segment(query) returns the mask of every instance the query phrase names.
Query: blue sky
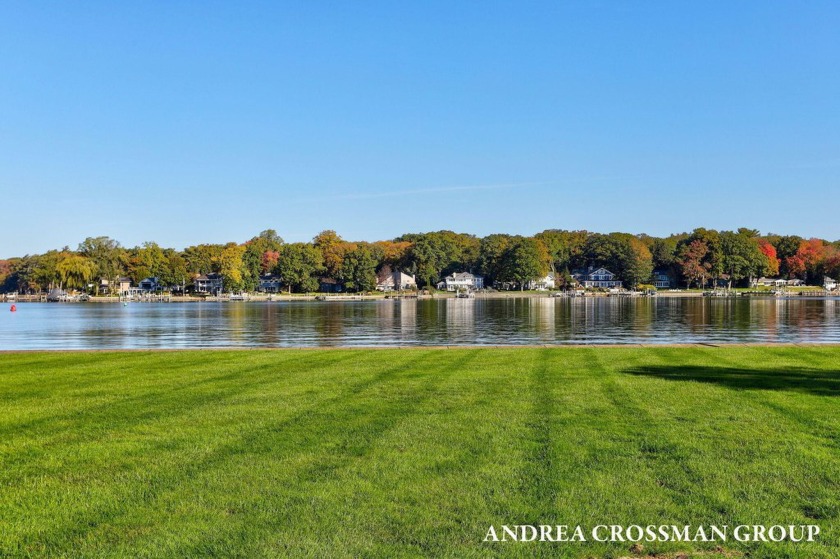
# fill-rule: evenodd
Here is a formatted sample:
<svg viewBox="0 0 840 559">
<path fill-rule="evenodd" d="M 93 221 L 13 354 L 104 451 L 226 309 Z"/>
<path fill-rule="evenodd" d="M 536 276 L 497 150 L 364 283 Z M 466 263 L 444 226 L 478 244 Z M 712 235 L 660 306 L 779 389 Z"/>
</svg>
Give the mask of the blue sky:
<svg viewBox="0 0 840 559">
<path fill-rule="evenodd" d="M 840 165 L 840 3 L 834 2 L 381 2 L 26 2 L 3 2 L 0 20 L 0 188 L 4 213 L 0 222 L 0 258 L 79 244 L 86 236 L 109 235 L 129 247 L 147 240 L 178 248 L 201 242 L 244 241 L 265 228 L 274 228 L 288 241 L 308 240 L 321 229 L 333 228 L 346 238 L 372 240 L 443 228 L 483 235 L 495 232 L 530 234 L 548 228 L 641 232 L 662 235 L 701 226 L 723 228 L 745 226 L 776 232 L 840 239 L 837 196 Z"/>
</svg>

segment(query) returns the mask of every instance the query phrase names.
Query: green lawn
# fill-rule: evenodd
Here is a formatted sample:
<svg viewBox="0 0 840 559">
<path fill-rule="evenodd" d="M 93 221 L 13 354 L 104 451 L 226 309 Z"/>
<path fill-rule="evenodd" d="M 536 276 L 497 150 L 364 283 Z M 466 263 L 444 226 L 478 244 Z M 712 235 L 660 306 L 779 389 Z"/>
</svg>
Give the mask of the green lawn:
<svg viewBox="0 0 840 559">
<path fill-rule="evenodd" d="M 394 350 L 143 352 L 109 353 L 26 353 L 0 354 L 0 557 L 199 557 L 616 557 L 628 555 L 631 543 L 483 543 L 489 525 L 518 524 L 729 524 L 817 524 L 823 529 L 817 543 L 644 543 L 646 553 L 713 550 L 717 545 L 753 557 L 835 558 L 840 555 L 840 347 L 693 347 L 683 348 L 433 349 Z"/>
</svg>

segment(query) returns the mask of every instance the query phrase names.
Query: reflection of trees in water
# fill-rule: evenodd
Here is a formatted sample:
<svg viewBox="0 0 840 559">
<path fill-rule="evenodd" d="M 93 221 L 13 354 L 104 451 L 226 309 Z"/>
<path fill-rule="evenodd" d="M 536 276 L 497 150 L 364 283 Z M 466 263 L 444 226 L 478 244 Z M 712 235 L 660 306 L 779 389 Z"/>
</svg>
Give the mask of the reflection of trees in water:
<svg viewBox="0 0 840 559">
<path fill-rule="evenodd" d="M 612 343 L 749 342 L 840 342 L 840 299 L 713 298 L 596 298 L 443 299 L 386 301 L 234 303 L 223 302 L 181 303 L 132 303 L 128 305 L 67 305 L 34 303 L 22 309 L 26 317 L 38 316 L 35 322 L 0 323 L 0 337 L 8 348 L 33 348 L 198 347 L 236 345 L 277 346 L 359 344 L 549 343 L 556 341 Z"/>
<path fill-rule="evenodd" d="M 281 321 L 278 319 L 280 312 L 279 306 L 271 303 L 268 303 L 260 305 L 254 314 L 257 318 L 254 327 L 257 337 L 265 344 L 269 346 L 280 346 L 282 341 L 281 330 Z"/>
<path fill-rule="evenodd" d="M 237 302 L 229 302 L 223 303 L 225 312 L 223 314 L 227 322 L 227 328 L 229 337 L 228 341 L 234 345 L 243 345 L 243 342 L 252 341 L 250 329 L 246 327 L 246 319 L 250 313 L 252 316 L 256 309 L 252 306 Z"/>
</svg>

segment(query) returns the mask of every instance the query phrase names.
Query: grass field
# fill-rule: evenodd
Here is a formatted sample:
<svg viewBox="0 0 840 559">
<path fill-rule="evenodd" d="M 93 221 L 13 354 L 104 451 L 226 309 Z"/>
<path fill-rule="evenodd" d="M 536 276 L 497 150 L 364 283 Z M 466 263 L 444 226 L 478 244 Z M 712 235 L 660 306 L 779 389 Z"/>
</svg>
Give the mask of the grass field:
<svg viewBox="0 0 840 559">
<path fill-rule="evenodd" d="M 712 557 L 714 548 L 760 558 L 834 558 L 840 556 L 840 347 L 693 347 L 677 348 L 458 349 L 76 353 L 0 354 L 0 550 L 1 557 L 617 557 L 630 555 L 631 543 L 483 543 L 489 525 L 540 524 L 694 524 L 818 524 L 823 532 L 815 543 L 644 543 L 644 553 Z"/>
</svg>

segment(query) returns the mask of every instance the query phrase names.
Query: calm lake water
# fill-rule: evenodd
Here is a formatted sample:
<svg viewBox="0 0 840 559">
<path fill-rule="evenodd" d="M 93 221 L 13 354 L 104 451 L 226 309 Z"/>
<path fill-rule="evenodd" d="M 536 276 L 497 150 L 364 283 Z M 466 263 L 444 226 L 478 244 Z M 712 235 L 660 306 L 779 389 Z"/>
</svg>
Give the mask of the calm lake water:
<svg viewBox="0 0 840 559">
<path fill-rule="evenodd" d="M 514 298 L 496 299 L 389 300 L 333 302 L 227 302 L 103 304 L 18 304 L 14 314 L 5 303 L 0 314 L 0 349 L 72 349 L 333 346 L 616 343 L 840 342 L 840 299 L 777 300 L 773 299 L 673 298 L 634 299 L 612 298 Z"/>
</svg>

